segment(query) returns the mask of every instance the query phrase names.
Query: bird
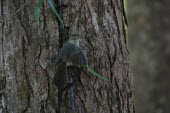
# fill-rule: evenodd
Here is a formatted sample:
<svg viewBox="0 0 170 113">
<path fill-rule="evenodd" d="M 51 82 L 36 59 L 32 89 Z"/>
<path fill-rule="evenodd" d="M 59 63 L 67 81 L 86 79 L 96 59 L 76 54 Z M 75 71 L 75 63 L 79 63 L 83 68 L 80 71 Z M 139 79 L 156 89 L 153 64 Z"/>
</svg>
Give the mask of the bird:
<svg viewBox="0 0 170 113">
<path fill-rule="evenodd" d="M 56 57 L 55 63 L 57 66 L 56 73 L 53 79 L 53 82 L 58 88 L 62 81 L 63 82 L 62 84 L 66 82 L 67 82 L 66 79 L 67 67 L 72 66 L 74 66 L 80 68 L 84 65 L 87 65 L 87 60 L 83 51 L 82 50 L 82 49 L 79 44 L 80 40 L 80 37 L 74 36 L 69 36 L 69 37 L 68 41 L 63 44 L 63 46 L 60 51 L 57 58 Z"/>
<path fill-rule="evenodd" d="M 75 113 L 74 100 L 74 93 L 72 83 L 73 85 L 73 81 L 71 77 L 71 72 L 69 67 L 72 66 L 74 66 L 80 68 L 84 65 L 87 65 L 87 60 L 80 46 L 79 45 L 80 37 L 70 36 L 69 40 L 65 43 L 64 44 L 59 53 L 57 58 L 55 62 L 57 63 L 55 63 L 57 66 L 56 73 L 53 79 L 53 82 L 58 89 L 58 99 L 57 113 L 60 113 L 60 109 L 62 98 L 62 94 L 63 88 L 65 83 L 67 83 L 68 92 L 69 102 L 70 111 L 71 113 Z"/>
</svg>

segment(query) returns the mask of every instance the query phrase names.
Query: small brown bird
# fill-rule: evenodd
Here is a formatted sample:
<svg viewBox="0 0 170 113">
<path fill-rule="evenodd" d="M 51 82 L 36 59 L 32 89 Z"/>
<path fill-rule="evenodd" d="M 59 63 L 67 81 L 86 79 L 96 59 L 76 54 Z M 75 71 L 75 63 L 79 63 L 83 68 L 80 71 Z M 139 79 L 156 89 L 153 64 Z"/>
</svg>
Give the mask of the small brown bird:
<svg viewBox="0 0 170 113">
<path fill-rule="evenodd" d="M 77 37 L 70 37 L 68 41 L 64 44 L 56 60 L 57 68 L 56 73 L 54 77 L 53 82 L 56 86 L 58 89 L 58 102 L 57 113 L 59 113 L 62 99 L 62 91 L 65 83 L 67 83 L 68 93 L 69 100 L 69 104 L 70 112 L 73 113 L 77 113 L 75 112 L 74 101 L 74 93 L 72 83 L 73 85 L 73 81 L 71 77 L 71 72 L 69 67 L 72 66 L 79 67 L 80 69 L 83 65 L 87 65 L 87 61 L 85 56 L 82 50 L 79 45 L 79 38 Z"/>
<path fill-rule="evenodd" d="M 70 66 L 82 67 L 82 65 L 87 65 L 87 60 L 80 46 L 79 45 L 79 39 L 81 38 L 71 36 L 67 42 L 65 43 L 61 49 L 61 50 L 56 60 L 57 68 L 56 73 L 54 77 L 53 82 L 57 87 L 61 84 L 59 83 L 64 84 L 62 83 L 61 82 L 67 83 L 66 78 L 67 67 Z"/>
</svg>

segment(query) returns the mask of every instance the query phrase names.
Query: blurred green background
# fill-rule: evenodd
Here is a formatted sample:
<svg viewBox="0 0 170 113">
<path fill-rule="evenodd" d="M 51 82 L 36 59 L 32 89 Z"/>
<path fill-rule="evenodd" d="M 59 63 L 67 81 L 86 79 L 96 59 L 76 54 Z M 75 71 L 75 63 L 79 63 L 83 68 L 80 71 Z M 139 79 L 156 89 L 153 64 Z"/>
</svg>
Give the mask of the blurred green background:
<svg viewBox="0 0 170 113">
<path fill-rule="evenodd" d="M 133 76 L 134 78 L 134 83 L 135 105 L 136 113 L 170 113 L 170 0 L 131 0 L 127 1 L 125 0 L 126 4 L 126 10 L 129 24 L 128 29 L 128 35 L 130 54 L 130 58 Z"/>
</svg>

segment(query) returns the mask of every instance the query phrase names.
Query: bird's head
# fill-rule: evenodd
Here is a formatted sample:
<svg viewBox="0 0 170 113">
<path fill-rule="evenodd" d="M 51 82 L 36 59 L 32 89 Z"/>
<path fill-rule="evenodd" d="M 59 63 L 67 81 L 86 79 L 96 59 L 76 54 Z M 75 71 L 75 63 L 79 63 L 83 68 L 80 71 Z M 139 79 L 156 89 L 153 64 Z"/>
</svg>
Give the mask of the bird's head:
<svg viewBox="0 0 170 113">
<path fill-rule="evenodd" d="M 70 36 L 69 41 L 72 43 L 79 45 L 79 40 L 81 39 L 77 36 Z"/>
</svg>

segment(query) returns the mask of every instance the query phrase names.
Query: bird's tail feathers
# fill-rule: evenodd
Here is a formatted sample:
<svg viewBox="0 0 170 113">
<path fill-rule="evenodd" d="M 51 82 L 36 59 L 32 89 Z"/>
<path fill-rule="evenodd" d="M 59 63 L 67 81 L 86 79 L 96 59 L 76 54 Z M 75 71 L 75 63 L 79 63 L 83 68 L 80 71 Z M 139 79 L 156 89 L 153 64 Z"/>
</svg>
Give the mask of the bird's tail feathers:
<svg viewBox="0 0 170 113">
<path fill-rule="evenodd" d="M 55 75 L 53 79 L 53 84 L 57 87 L 61 87 L 61 84 L 63 86 L 66 80 L 66 64 L 65 63 L 62 63 L 58 64 Z"/>
</svg>

